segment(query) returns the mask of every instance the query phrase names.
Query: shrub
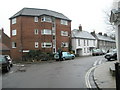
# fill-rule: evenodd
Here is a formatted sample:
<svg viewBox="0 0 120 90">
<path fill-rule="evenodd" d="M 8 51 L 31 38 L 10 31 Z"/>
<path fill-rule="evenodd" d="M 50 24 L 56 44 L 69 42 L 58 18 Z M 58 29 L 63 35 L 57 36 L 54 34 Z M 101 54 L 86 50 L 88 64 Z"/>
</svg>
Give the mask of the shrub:
<svg viewBox="0 0 120 90">
<path fill-rule="evenodd" d="M 45 61 L 53 59 L 53 54 L 51 53 L 46 53 L 39 50 L 31 50 L 23 56 L 23 60 L 26 61 L 31 61 L 35 60 L 40 61 L 40 60 Z"/>
</svg>

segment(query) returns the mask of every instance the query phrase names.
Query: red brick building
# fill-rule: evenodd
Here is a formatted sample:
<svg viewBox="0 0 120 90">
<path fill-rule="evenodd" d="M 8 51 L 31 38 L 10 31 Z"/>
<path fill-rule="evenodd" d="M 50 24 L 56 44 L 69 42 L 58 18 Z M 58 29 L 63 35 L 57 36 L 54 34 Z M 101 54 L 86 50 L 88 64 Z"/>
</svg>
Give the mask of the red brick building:
<svg viewBox="0 0 120 90">
<path fill-rule="evenodd" d="M 11 46 L 9 45 L 11 45 L 10 41 L 11 43 L 10 38 L 10 37 L 4 33 L 4 29 L 1 29 L 0 32 L 0 55 L 10 55 L 10 50 Z"/>
<path fill-rule="evenodd" d="M 29 50 L 41 50 L 41 51 L 54 53 L 60 48 L 64 51 L 69 51 L 71 30 L 71 20 L 65 16 L 61 13 L 60 13 L 53 11 L 45 9 L 26 8 L 25 8 L 24 8 L 10 18 L 10 22 L 11 38 L 12 45 L 11 54 L 14 60 L 15 59 L 21 59 L 22 56 L 24 52 L 29 52 Z"/>
</svg>

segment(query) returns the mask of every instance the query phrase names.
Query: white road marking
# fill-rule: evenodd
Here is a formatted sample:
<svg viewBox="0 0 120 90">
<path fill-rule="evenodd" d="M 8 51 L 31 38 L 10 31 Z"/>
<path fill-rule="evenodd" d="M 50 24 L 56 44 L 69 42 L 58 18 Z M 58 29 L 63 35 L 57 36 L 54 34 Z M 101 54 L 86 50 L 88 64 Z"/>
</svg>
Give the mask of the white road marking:
<svg viewBox="0 0 120 90">
<path fill-rule="evenodd" d="M 90 68 L 86 74 L 85 76 L 85 80 L 87 88 L 92 88 L 92 85 L 91 87 L 89 79 L 90 73 L 97 67 L 95 66 L 91 68 Z"/>
<path fill-rule="evenodd" d="M 96 60 L 93 65 L 94 66 L 96 66 L 98 62 L 98 60 Z"/>
<path fill-rule="evenodd" d="M 100 64 L 98 65 L 102 64 L 102 60 L 103 59 L 99 60 L 98 64 Z"/>
<path fill-rule="evenodd" d="M 89 78 L 91 73 L 98 65 L 102 64 L 102 60 L 96 60 L 93 65 L 93 67 L 88 70 L 85 76 L 85 80 L 87 88 L 92 88 L 92 86 L 91 86 Z"/>
</svg>

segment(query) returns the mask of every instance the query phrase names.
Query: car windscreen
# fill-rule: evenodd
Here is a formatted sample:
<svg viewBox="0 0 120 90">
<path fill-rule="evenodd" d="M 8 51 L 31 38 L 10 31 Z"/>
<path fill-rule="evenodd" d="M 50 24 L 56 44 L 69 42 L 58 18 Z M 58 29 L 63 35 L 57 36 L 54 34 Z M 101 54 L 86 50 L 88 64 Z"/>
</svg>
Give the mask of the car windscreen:
<svg viewBox="0 0 120 90">
<path fill-rule="evenodd" d="M 0 57 L 0 65 L 2 63 L 6 63 L 6 59 L 4 57 Z"/>
</svg>

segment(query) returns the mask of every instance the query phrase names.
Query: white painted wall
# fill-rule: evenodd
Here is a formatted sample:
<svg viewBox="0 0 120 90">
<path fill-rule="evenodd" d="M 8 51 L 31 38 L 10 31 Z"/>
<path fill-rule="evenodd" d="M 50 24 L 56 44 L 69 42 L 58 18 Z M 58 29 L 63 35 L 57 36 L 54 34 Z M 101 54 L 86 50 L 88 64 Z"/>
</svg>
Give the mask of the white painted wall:
<svg viewBox="0 0 120 90">
<path fill-rule="evenodd" d="M 91 51 L 88 49 L 91 47 L 96 47 L 96 41 L 95 40 L 83 39 L 80 39 L 80 45 L 79 47 L 78 40 L 79 39 L 72 39 L 72 50 L 76 51 L 75 52 L 76 55 L 77 53 L 76 49 L 77 50 L 78 49 L 82 49 L 81 56 L 92 55 Z M 84 41 L 85 40 L 85 44 L 84 46 Z M 88 46 L 87 44 L 88 41 Z"/>
</svg>

